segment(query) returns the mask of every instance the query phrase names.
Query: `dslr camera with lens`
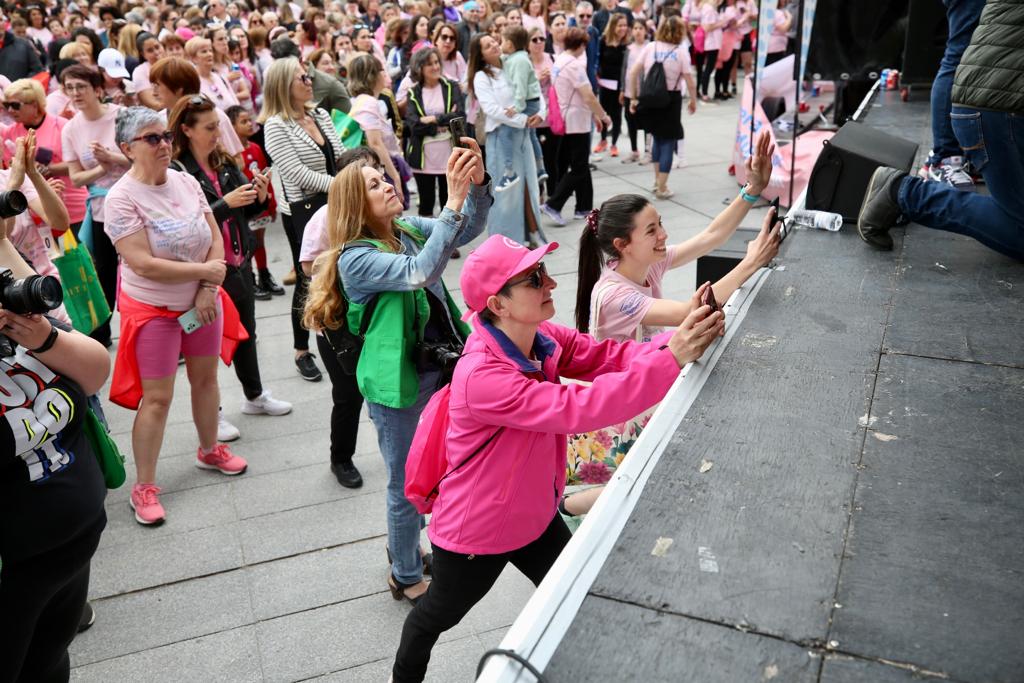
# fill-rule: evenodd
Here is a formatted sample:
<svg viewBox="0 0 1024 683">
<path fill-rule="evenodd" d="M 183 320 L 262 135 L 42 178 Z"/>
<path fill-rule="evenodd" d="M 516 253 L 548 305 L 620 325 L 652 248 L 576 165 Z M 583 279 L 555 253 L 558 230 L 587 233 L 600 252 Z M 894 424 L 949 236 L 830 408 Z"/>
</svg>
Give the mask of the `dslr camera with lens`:
<svg viewBox="0 0 1024 683">
<path fill-rule="evenodd" d="M 8 191 L 0 191 L 0 219 L 10 218 L 22 214 L 27 208 L 27 201 L 25 195 L 19 191 L 14 190 Z"/>
<path fill-rule="evenodd" d="M 45 314 L 61 305 L 63 298 L 63 291 L 59 280 L 51 276 L 33 275 L 17 280 L 10 269 L 2 268 L 0 272 L 0 305 L 4 309 L 20 315 L 37 314 Z"/>
<path fill-rule="evenodd" d="M 417 368 L 421 370 L 434 369 L 440 369 L 445 377 L 450 378 L 455 366 L 462 354 L 462 345 L 452 341 L 428 341 L 424 340 L 416 344 L 413 350 L 413 355 Z"/>
</svg>

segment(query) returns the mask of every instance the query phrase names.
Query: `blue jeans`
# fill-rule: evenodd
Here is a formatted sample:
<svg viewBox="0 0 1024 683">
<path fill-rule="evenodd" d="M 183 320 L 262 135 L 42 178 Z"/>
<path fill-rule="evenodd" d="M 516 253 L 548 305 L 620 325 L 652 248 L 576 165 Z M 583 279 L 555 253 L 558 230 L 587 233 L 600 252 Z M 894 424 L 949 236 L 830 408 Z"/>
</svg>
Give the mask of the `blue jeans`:
<svg viewBox="0 0 1024 683">
<path fill-rule="evenodd" d="M 951 92 L 955 71 L 979 22 L 980 14 L 985 4 L 985 0 L 943 0 L 946 7 L 949 31 L 945 52 L 940 63 L 939 69 L 933 83 L 931 94 L 931 115 L 933 139 L 932 155 L 927 161 L 931 164 L 938 163 L 941 159 L 962 154 L 950 122 L 951 100 Z"/>
<path fill-rule="evenodd" d="M 657 163 L 659 172 L 664 173 L 668 173 L 671 171 L 673 158 L 678 141 L 674 139 L 661 139 L 654 135 L 651 150 L 652 162 Z"/>
<path fill-rule="evenodd" d="M 436 370 L 419 374 L 419 393 L 416 403 L 406 408 L 396 409 L 371 402 L 367 402 L 369 416 L 377 431 L 379 448 L 387 469 L 387 511 L 388 545 L 393 560 L 392 571 L 397 580 L 406 584 L 418 583 L 423 578 L 423 567 L 420 552 L 420 532 L 424 525 L 422 517 L 407 499 L 404 492 L 406 460 L 421 412 L 437 389 L 440 375 Z"/>
<path fill-rule="evenodd" d="M 505 176 L 509 177 L 514 174 L 513 165 L 514 158 L 518 144 L 518 138 L 524 130 L 505 125 L 501 125 L 496 129 L 499 151 L 505 161 Z M 525 131 L 529 135 L 535 156 L 538 175 L 544 170 L 543 153 L 537 134 L 536 129 L 529 128 Z M 538 113 L 540 109 L 539 98 L 526 100 L 526 106 L 522 113 L 528 117 Z"/>
<path fill-rule="evenodd" d="M 970 236 L 987 246 L 1014 259 L 1024 262 L 1024 115 L 954 106 L 951 116 L 952 127 L 968 161 L 984 175 L 990 196 L 958 190 L 944 183 L 928 182 L 912 176 L 905 177 L 898 186 L 898 202 L 901 210 L 907 218 L 924 226 Z"/>
</svg>

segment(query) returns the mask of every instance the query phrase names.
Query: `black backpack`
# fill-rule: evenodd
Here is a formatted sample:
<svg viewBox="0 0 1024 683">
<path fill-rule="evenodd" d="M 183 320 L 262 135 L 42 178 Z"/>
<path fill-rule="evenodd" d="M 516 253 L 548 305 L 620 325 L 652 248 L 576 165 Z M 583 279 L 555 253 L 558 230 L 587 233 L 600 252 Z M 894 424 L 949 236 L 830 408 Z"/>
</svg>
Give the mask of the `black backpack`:
<svg viewBox="0 0 1024 683">
<path fill-rule="evenodd" d="M 638 101 L 638 107 L 648 109 L 660 109 L 668 106 L 670 98 L 663 62 L 655 61 L 651 68 L 644 76 L 641 83 Z"/>
</svg>

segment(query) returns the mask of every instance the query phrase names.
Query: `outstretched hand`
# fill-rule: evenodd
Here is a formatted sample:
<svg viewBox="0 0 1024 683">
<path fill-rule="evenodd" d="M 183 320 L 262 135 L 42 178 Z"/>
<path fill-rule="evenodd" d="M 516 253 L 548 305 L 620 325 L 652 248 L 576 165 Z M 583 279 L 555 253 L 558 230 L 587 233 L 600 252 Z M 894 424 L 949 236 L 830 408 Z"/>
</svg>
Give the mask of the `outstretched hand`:
<svg viewBox="0 0 1024 683">
<path fill-rule="evenodd" d="M 759 195 L 769 183 L 772 172 L 772 158 L 775 148 L 771 141 L 770 135 L 766 130 L 762 130 L 756 141 L 752 156 L 746 160 L 747 180 L 753 195 Z"/>
</svg>

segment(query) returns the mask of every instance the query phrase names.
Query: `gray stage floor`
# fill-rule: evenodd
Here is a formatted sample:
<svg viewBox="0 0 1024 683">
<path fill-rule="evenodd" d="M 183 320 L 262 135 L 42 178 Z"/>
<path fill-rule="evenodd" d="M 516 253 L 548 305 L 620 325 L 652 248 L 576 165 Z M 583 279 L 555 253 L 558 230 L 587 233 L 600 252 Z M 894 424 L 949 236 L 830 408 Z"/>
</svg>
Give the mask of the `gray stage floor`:
<svg viewBox="0 0 1024 683">
<path fill-rule="evenodd" d="M 1024 267 L 968 239 L 912 225 L 894 232 L 898 245 L 893 253 L 873 252 L 848 225 L 841 233 L 801 231 L 785 244 L 778 260 L 786 269 L 773 272 L 649 480 L 644 494 L 545 673 L 551 681 L 748 681 L 899 682 L 935 678 L 962 681 L 1024 681 L 1024 452 L 1019 431 L 1024 419 Z M 916 141 L 929 139 L 919 103 L 886 102 L 865 121 Z M 659 536 L 675 540 L 663 556 L 651 555 Z M 713 461 L 712 470 L 700 473 L 701 460 Z"/>
</svg>

